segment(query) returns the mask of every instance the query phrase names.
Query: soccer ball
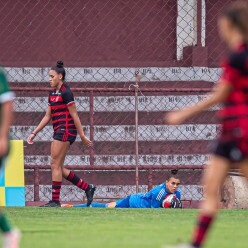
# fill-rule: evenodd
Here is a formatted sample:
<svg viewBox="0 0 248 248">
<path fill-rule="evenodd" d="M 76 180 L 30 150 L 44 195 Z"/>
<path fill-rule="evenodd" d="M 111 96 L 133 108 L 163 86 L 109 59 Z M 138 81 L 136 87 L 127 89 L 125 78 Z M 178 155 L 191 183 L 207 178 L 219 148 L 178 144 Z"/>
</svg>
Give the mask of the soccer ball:
<svg viewBox="0 0 248 248">
<path fill-rule="evenodd" d="M 165 208 L 170 208 L 170 205 L 173 198 L 178 198 L 173 194 L 167 194 L 164 199 L 162 203 L 162 207 Z"/>
</svg>

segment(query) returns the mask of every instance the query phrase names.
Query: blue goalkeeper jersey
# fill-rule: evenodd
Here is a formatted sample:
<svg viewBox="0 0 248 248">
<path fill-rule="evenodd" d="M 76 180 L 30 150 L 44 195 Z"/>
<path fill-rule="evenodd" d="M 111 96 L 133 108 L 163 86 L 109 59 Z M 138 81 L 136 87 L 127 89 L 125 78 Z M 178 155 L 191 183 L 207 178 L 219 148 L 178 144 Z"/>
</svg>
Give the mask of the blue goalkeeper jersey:
<svg viewBox="0 0 248 248">
<path fill-rule="evenodd" d="M 135 194 L 131 195 L 129 201 L 130 208 L 158 208 L 162 207 L 162 203 L 166 195 L 171 193 L 167 191 L 166 186 L 166 182 L 155 187 L 151 190 L 148 192 L 144 194 L 143 193 Z M 181 191 L 178 187 L 178 189 L 174 194 L 177 198 L 181 199 Z"/>
</svg>

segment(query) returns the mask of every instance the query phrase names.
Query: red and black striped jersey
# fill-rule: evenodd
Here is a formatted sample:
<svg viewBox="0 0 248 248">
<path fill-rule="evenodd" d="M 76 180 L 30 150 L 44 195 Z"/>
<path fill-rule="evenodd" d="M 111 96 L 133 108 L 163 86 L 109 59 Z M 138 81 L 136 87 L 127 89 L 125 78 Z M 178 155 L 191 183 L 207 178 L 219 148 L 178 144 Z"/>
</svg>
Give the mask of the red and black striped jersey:
<svg viewBox="0 0 248 248">
<path fill-rule="evenodd" d="M 247 45 L 240 45 L 235 51 L 231 53 L 228 59 L 224 64 L 223 69 L 223 73 L 220 82 L 226 84 L 230 85 L 230 92 L 224 104 L 223 109 L 219 113 L 219 117 L 221 118 L 222 128 L 222 139 L 229 140 L 237 139 L 248 138 L 248 49 Z"/>
<path fill-rule="evenodd" d="M 69 112 L 68 107 L 69 106 L 73 104 L 75 104 L 73 94 L 68 85 L 64 84 L 62 84 L 61 88 L 57 93 L 55 88 L 54 90 L 49 93 L 48 105 L 51 107 L 52 121 L 54 132 L 60 131 L 64 131 L 68 132 L 68 130 L 76 130 L 76 128 L 73 120 Z"/>
</svg>

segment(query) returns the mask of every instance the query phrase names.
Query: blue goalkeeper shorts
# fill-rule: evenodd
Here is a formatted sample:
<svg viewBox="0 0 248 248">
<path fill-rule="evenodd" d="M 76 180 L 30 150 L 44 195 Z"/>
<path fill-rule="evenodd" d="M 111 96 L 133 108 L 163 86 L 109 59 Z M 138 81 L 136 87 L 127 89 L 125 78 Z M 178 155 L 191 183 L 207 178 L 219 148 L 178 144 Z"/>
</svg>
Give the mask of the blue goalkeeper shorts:
<svg viewBox="0 0 248 248">
<path fill-rule="evenodd" d="M 128 196 L 127 197 L 116 201 L 116 204 L 115 208 L 130 208 L 130 202 L 129 204 L 130 195 Z"/>
</svg>

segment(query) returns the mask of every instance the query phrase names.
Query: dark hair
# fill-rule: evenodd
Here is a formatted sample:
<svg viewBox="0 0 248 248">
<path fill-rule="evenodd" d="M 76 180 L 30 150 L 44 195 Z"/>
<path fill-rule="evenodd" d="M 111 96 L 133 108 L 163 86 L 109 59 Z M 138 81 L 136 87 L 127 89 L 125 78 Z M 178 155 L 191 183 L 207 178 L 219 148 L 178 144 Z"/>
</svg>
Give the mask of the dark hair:
<svg viewBox="0 0 248 248">
<path fill-rule="evenodd" d="M 172 169 L 170 174 L 167 178 L 168 182 L 171 178 L 179 179 L 178 174 L 177 176 L 178 170 L 176 169 Z"/>
<path fill-rule="evenodd" d="M 245 41 L 247 44 L 248 42 L 248 3 L 243 1 L 237 1 L 227 6 L 223 11 L 221 17 L 225 17 L 229 19 L 238 30 L 244 35 Z"/>
<path fill-rule="evenodd" d="M 56 66 L 51 67 L 51 70 L 55 70 L 58 74 L 62 74 L 62 80 L 66 79 L 65 78 L 66 73 L 64 67 L 63 68 L 64 64 L 63 61 L 57 61 L 57 62 Z"/>
</svg>

